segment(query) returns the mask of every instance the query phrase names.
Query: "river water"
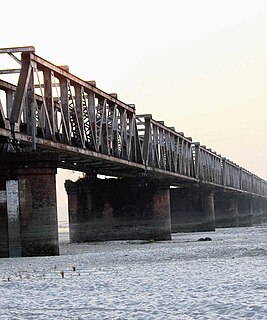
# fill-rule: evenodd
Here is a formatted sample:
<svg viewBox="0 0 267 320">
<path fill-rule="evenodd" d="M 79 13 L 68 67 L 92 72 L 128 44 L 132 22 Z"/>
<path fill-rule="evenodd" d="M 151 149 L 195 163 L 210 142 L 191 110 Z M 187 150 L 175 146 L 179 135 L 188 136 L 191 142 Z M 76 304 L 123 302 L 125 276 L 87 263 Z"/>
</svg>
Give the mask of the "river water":
<svg viewBox="0 0 267 320">
<path fill-rule="evenodd" d="M 219 229 L 215 232 L 174 234 L 171 241 L 158 242 L 136 241 L 101 242 L 86 244 L 68 244 L 66 234 L 61 233 L 60 257 L 14 258 L 0 259 L 0 319 L 146 319 L 267 319 L 267 225 L 263 227 Z M 198 241 L 199 238 L 211 237 L 212 241 Z"/>
</svg>

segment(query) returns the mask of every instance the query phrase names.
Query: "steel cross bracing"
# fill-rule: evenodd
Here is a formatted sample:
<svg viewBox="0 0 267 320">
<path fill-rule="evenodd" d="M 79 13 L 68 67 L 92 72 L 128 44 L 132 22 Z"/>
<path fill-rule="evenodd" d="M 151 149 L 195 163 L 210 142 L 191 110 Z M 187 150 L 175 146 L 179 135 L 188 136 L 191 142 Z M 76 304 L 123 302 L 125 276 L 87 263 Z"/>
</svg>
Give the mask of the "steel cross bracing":
<svg viewBox="0 0 267 320">
<path fill-rule="evenodd" d="M 21 47 L 0 49 L 0 58 L 7 55 L 16 64 L 15 68 L 0 69 L 0 152 L 11 152 L 48 151 L 57 152 L 60 156 L 60 167 L 88 172 L 94 172 L 122 177 L 132 177 L 138 175 L 146 175 L 165 180 L 174 185 L 193 183 L 200 183 L 263 196 L 267 196 L 267 182 L 213 151 L 197 143 L 193 143 L 191 138 L 186 138 L 183 133 L 176 132 L 174 128 L 167 127 L 163 122 L 155 121 L 151 115 L 136 115 L 134 105 L 126 104 L 119 100 L 116 94 L 108 94 L 96 87 L 95 82 L 91 81 L 84 81 L 70 73 L 67 66 L 57 66 L 36 55 L 34 47 Z"/>
</svg>

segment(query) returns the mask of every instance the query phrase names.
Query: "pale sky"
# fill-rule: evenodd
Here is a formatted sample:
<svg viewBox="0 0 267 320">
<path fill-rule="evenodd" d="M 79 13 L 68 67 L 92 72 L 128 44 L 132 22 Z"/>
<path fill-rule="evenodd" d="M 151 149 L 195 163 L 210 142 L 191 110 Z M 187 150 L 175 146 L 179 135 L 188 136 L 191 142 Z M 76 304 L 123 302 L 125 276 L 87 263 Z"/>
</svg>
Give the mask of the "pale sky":
<svg viewBox="0 0 267 320">
<path fill-rule="evenodd" d="M 263 178 L 267 180 L 267 151 L 266 147 L 267 125 L 267 0 L 186 0 L 142 1 L 112 0 L 41 1 L 14 0 L 1 2 L 1 24 L 0 47 L 31 45 L 35 46 L 37 54 L 58 65 L 68 64 L 71 72 L 85 80 L 96 80 L 98 87 L 109 93 L 116 92 L 120 100 L 136 105 L 137 114 L 152 113 L 155 120 L 164 120 L 167 126 L 174 126 L 178 132 L 183 132 L 188 136 Z M 63 182 L 64 176 L 60 175 L 59 181 Z"/>
</svg>

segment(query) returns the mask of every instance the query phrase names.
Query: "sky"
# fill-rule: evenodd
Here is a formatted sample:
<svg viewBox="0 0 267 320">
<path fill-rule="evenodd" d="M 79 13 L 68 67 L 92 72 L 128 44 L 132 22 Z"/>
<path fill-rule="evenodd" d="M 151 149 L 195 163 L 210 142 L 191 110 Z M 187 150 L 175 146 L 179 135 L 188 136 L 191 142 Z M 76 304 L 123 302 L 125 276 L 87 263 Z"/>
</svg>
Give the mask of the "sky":
<svg viewBox="0 0 267 320">
<path fill-rule="evenodd" d="M 266 146 L 267 126 L 267 0 L 189 0 L 185 1 L 117 0 L 101 0 L 51 1 L 39 2 L 28 0 L 20 1 L 4 1 L 1 5 L 1 24 L 0 47 L 7 47 L 33 45 L 38 55 L 58 65 L 69 65 L 71 72 L 85 80 L 95 80 L 98 87 L 109 93 L 116 93 L 123 102 L 136 104 L 136 114 L 150 113 L 155 120 L 164 120 L 167 126 L 174 126 L 180 132 L 231 160 L 262 178 L 267 179 L 267 150 Z M 58 178 L 61 188 L 65 178 L 76 176 L 71 172 L 64 174 L 60 171 Z"/>
</svg>

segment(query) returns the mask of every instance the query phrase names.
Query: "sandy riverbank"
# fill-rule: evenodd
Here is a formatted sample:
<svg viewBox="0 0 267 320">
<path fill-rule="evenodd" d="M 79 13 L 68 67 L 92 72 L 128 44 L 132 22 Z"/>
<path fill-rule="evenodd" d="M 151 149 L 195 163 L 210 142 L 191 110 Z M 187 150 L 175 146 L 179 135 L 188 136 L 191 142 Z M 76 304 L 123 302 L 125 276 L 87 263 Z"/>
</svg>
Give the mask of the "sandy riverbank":
<svg viewBox="0 0 267 320">
<path fill-rule="evenodd" d="M 215 232 L 182 234 L 173 235 L 173 240 L 165 242 L 126 241 L 68 245 L 66 234 L 61 233 L 61 256 L 53 257 L 0 259 L 0 288 L 2 297 L 0 301 L 0 319 L 146 319 L 267 319 L 267 226 L 248 228 L 220 229 Z M 207 236 L 211 237 L 213 241 L 199 242 L 198 239 Z"/>
</svg>

